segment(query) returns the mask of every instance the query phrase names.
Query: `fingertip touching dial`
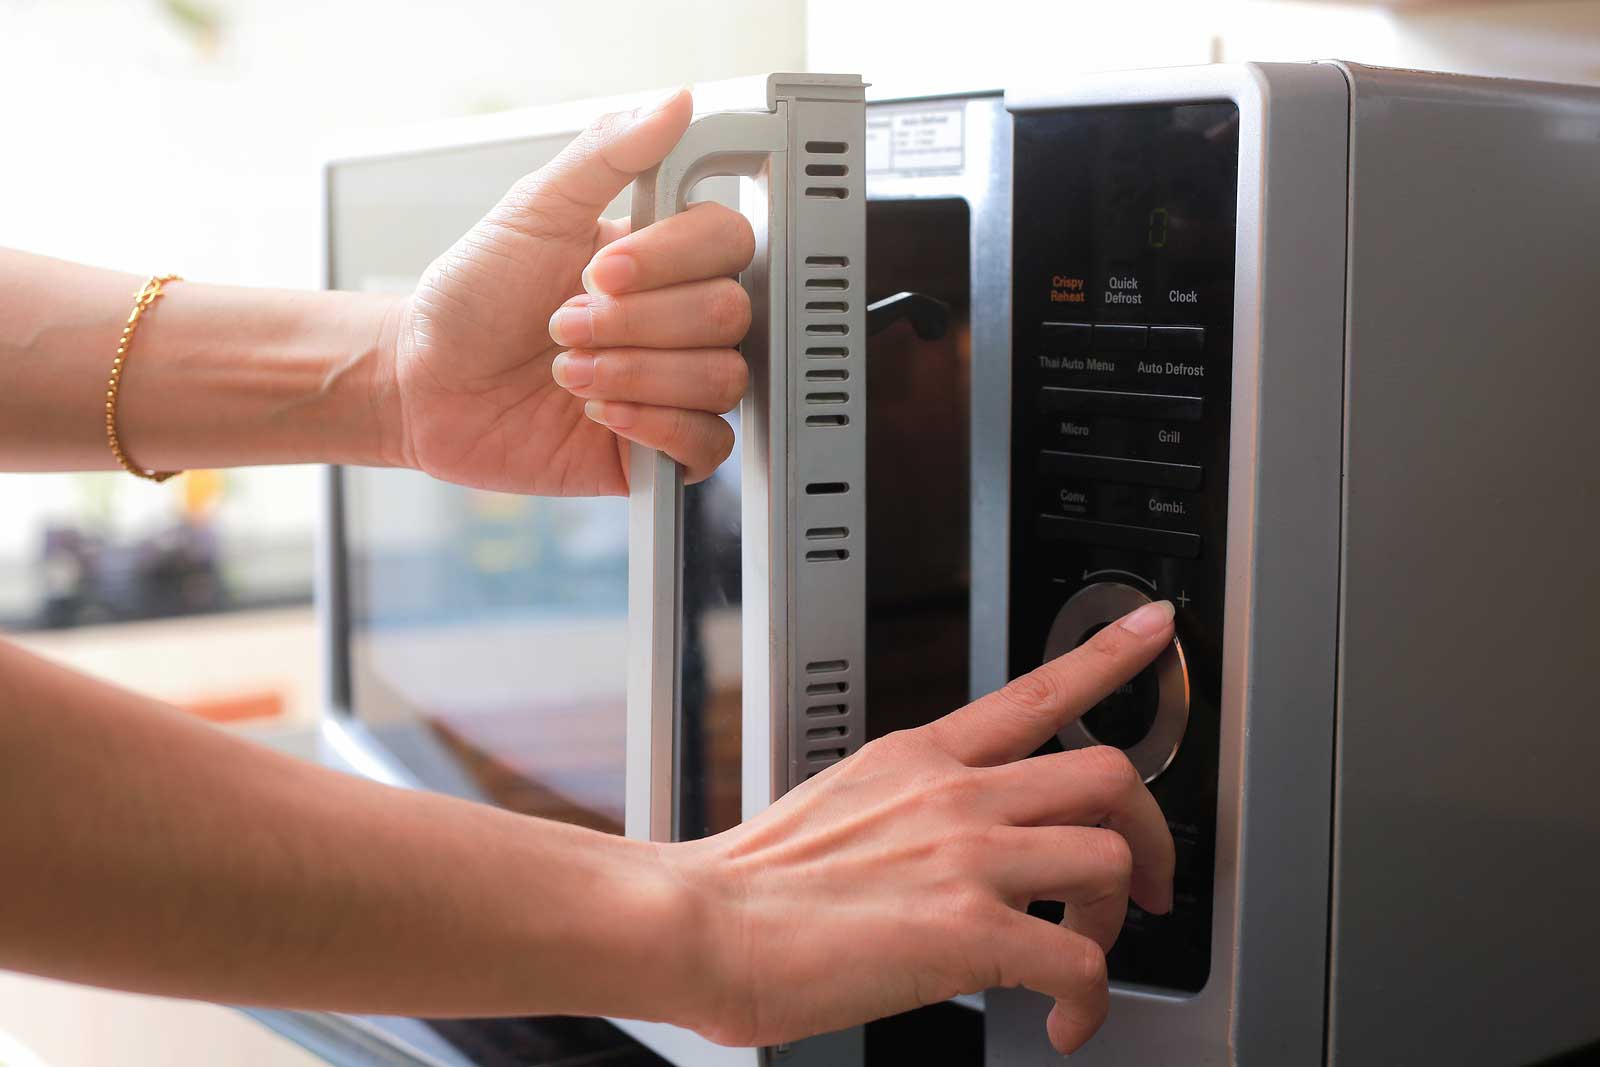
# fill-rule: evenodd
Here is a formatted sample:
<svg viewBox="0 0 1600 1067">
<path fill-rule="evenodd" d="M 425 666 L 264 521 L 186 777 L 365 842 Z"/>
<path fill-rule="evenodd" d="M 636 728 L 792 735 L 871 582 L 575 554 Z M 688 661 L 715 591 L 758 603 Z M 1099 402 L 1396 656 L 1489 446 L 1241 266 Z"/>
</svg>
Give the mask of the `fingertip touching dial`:
<svg viewBox="0 0 1600 1067">
<path fill-rule="evenodd" d="M 1147 783 L 1162 773 L 1175 758 L 1187 727 L 1189 707 L 1189 679 L 1181 641 L 1176 637 L 1151 665 L 1078 719 L 1059 730 L 1057 737 L 1064 748 L 1071 749 L 1105 744 L 1122 749 Z M 1130 585 L 1114 581 L 1100 581 L 1081 588 L 1061 607 L 1047 635 L 1045 658 L 1051 660 L 1081 645 L 1100 629 L 1152 600 L 1149 596 Z"/>
</svg>

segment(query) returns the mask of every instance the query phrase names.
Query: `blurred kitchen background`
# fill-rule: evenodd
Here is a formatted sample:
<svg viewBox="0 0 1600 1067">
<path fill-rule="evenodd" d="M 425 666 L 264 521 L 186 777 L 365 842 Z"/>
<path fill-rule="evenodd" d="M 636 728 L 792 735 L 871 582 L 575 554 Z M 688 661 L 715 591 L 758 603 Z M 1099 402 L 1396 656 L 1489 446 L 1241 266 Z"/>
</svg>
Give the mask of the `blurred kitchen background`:
<svg viewBox="0 0 1600 1067">
<path fill-rule="evenodd" d="M 860 0 L 411 0 L 0 0 L 1 245 L 142 273 L 173 271 L 203 281 L 294 287 L 320 284 L 319 163 L 357 133 L 560 101 L 786 69 L 858 71 L 880 86 L 908 92 L 1039 82 L 1097 69 L 1226 61 L 1337 57 L 1372 63 L 1600 84 L 1600 0 L 1382 3 L 1169 0 L 864 3 Z M 35 650 L 163 698 L 230 728 L 287 741 L 314 729 L 319 711 L 319 667 L 311 600 L 318 472 L 308 468 L 191 473 L 159 487 L 118 474 L 0 475 L 0 628 Z M 222 1008 L 92 992 L 0 973 L 0 1067 L 170 1064 L 299 1065 L 310 1058 Z M 480 510 L 494 518 L 532 503 L 486 495 Z"/>
</svg>

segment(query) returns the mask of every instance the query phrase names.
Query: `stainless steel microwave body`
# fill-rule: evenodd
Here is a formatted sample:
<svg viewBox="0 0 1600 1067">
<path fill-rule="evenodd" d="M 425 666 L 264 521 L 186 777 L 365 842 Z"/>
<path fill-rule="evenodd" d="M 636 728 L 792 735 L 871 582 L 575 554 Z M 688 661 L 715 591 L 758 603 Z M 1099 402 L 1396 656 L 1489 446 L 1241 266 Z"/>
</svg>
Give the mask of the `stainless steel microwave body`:
<svg viewBox="0 0 1600 1067">
<path fill-rule="evenodd" d="M 978 517 L 1008 531 L 1009 558 L 973 602 L 1006 604 L 1006 627 L 975 634 L 993 657 L 977 688 L 998 684 L 1143 595 L 1177 601 L 1183 670 L 1155 675 L 1088 726 L 1140 755 L 1179 844 L 1178 906 L 1168 919 L 1134 913 L 1110 960 L 1118 987 L 1107 1026 L 1073 1062 L 1131 1064 L 1525 1064 L 1600 1039 L 1599 796 L 1590 764 L 1600 749 L 1600 701 L 1591 682 L 1598 582 L 1594 399 L 1600 392 L 1591 295 L 1600 278 L 1600 91 L 1335 64 L 1249 65 L 1091 77 L 1061 89 L 1007 95 L 1014 122 L 1013 332 L 1006 406 L 975 414 L 975 447 L 1009 470 L 1010 506 Z M 1028 993 L 990 993 L 985 1037 L 991 1066 L 1057 1062 L 1037 1030 L 1045 1005 Z"/>
<path fill-rule="evenodd" d="M 866 271 L 851 277 L 851 301 L 914 288 L 950 306 L 945 335 L 927 339 L 900 325 L 855 342 L 850 413 L 866 428 L 864 526 L 851 524 L 858 585 L 837 608 L 863 619 L 849 700 L 786 699 L 748 648 L 751 605 L 771 611 L 773 574 L 740 555 L 741 512 L 781 483 L 785 454 L 744 447 L 733 469 L 682 496 L 676 606 L 643 640 L 672 627 L 671 832 L 686 836 L 722 830 L 827 759 L 998 686 L 1147 596 L 1176 601 L 1181 648 L 1058 740 L 1129 749 L 1167 811 L 1180 851 L 1179 908 L 1165 920 L 1134 912 L 1110 962 L 1116 987 L 1110 1022 L 1076 1060 L 1125 1064 L 1522 1063 L 1600 1038 L 1600 922 L 1587 911 L 1599 878 L 1600 807 L 1586 769 L 1600 741 L 1588 671 L 1596 629 L 1584 595 L 1595 585 L 1592 397 L 1600 381 L 1586 295 L 1600 280 L 1600 95 L 1593 91 L 1328 64 L 1245 65 L 1093 76 L 1051 90 L 868 101 L 860 134 L 840 140 L 859 173 Z M 630 819 L 627 697 L 615 666 L 629 649 L 628 519 L 622 503 L 512 500 L 445 487 L 405 472 L 342 471 L 332 475 L 325 573 L 332 745 L 372 773 L 619 832 Z M 413 277 L 517 176 L 542 162 L 605 101 L 492 120 L 347 155 L 327 168 L 330 285 L 381 288 Z M 990 990 L 981 1026 L 989 1065 L 1052 1063 L 1038 997 Z M 859 1062 L 859 1033 L 773 1050 L 717 1051 L 678 1031 L 627 1025 L 675 1063 Z M 715 179 L 703 195 L 772 210 L 770 178 L 762 196 Z M 740 440 L 769 426 L 775 407 L 740 419 Z M 750 716 L 754 690 L 779 693 Z"/>
</svg>

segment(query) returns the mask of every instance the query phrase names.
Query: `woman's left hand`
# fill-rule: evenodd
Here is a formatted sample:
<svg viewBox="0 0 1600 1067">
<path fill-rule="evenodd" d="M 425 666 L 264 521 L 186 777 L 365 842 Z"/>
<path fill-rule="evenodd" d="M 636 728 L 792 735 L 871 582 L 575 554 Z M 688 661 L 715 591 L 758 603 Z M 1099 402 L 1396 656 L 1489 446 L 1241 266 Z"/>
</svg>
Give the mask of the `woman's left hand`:
<svg viewBox="0 0 1600 1067">
<path fill-rule="evenodd" d="M 491 212 L 432 265 L 392 320 L 376 393 L 384 430 L 384 454 L 393 462 L 474 487 L 547 495 L 625 495 L 629 440 L 660 449 L 682 464 L 690 482 L 708 476 L 730 453 L 734 434 L 721 415 L 737 405 L 746 384 L 746 366 L 735 348 L 751 321 L 748 297 L 732 276 L 748 265 L 755 249 L 751 226 L 740 214 L 717 204 L 702 204 L 632 235 L 626 221 L 601 219 L 601 212 L 640 173 L 660 162 L 685 131 L 693 108 L 688 94 L 680 91 L 649 110 L 604 117 L 574 141 L 554 161 L 518 182 Z"/>
</svg>

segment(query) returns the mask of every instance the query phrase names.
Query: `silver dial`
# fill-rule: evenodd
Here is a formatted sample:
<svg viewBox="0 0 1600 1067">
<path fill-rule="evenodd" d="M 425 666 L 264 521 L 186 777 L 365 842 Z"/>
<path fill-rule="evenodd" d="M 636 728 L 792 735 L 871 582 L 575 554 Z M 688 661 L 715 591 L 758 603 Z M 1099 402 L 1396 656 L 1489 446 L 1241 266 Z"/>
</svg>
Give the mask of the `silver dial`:
<svg viewBox="0 0 1600 1067">
<path fill-rule="evenodd" d="M 1101 728 L 1106 738 L 1097 737 L 1091 728 L 1092 716 L 1107 714 L 1094 710 L 1060 730 L 1057 736 L 1064 748 L 1073 749 L 1126 740 L 1121 746 L 1145 781 L 1150 782 L 1169 766 L 1176 755 L 1186 730 L 1189 710 L 1189 680 L 1181 642 L 1176 637 L 1140 678 L 1129 684 L 1127 696 L 1114 711 L 1119 716 L 1140 714 L 1139 704 L 1150 705 L 1142 709 L 1149 717 L 1149 727 L 1139 734 L 1137 724 L 1132 725 L 1133 736 L 1127 736 L 1129 722 L 1106 722 Z M 1106 580 L 1086 586 L 1071 597 L 1056 616 L 1046 641 L 1046 660 L 1053 659 L 1077 647 L 1095 631 L 1152 600 L 1133 586 Z"/>
</svg>

